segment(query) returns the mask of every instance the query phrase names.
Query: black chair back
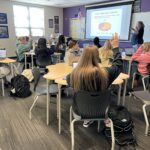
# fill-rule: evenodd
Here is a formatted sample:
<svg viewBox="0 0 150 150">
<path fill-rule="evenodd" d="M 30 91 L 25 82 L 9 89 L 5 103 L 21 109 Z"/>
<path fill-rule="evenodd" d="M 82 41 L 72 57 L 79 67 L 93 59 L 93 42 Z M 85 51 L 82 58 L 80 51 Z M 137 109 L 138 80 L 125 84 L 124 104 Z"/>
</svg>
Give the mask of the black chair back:
<svg viewBox="0 0 150 150">
<path fill-rule="evenodd" d="M 109 90 L 103 90 L 105 91 L 98 92 L 94 92 L 80 91 L 75 94 L 73 99 L 73 103 L 72 107 L 74 112 L 78 115 L 81 116 L 82 119 L 99 118 L 105 118 L 111 101 L 111 94 Z"/>
<path fill-rule="evenodd" d="M 37 66 L 41 67 L 45 67 L 51 64 L 52 63 L 51 58 L 50 49 L 46 48 L 40 48 L 35 50 L 36 58 L 36 62 Z"/>
<path fill-rule="evenodd" d="M 34 79 L 34 91 L 35 91 L 41 76 L 40 72 L 38 68 L 33 68 L 32 71 Z"/>
</svg>

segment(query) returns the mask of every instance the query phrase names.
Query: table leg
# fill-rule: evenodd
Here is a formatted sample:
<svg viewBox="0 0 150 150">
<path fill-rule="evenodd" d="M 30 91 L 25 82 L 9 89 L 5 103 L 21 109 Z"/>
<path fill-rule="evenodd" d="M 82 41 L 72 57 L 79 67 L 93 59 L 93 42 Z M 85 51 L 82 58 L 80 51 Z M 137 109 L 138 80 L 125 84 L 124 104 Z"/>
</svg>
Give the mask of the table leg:
<svg viewBox="0 0 150 150">
<path fill-rule="evenodd" d="M 34 66 L 33 61 L 33 55 L 31 55 L 31 64 L 32 62 L 31 66 L 32 64 L 32 70 Z"/>
<path fill-rule="evenodd" d="M 130 60 L 129 63 L 128 74 L 130 77 L 131 67 L 132 62 Z"/>
<path fill-rule="evenodd" d="M 27 58 L 26 57 L 27 57 L 25 53 L 25 68 L 26 70 L 27 68 Z"/>
<path fill-rule="evenodd" d="M 61 86 L 62 85 L 58 84 L 58 88 L 59 92 L 58 95 L 59 93 L 58 98 L 58 109 L 59 107 L 58 112 L 59 117 L 58 122 L 59 122 L 58 125 L 59 130 L 59 134 L 61 134 Z"/>
<path fill-rule="evenodd" d="M 123 107 L 125 105 L 125 101 L 126 91 L 127 84 L 127 80 L 126 78 L 124 85 L 123 98 L 123 105 L 122 103 Z"/>
<path fill-rule="evenodd" d="M 123 107 L 125 104 L 125 98 L 126 94 L 127 82 L 128 80 L 126 78 L 124 85 L 123 98 Z M 129 61 L 128 72 L 129 77 L 130 75 L 131 69 L 131 65 L 132 63 L 133 62 Z"/>
<path fill-rule="evenodd" d="M 47 104 L 46 111 L 46 116 L 47 120 L 46 121 L 47 125 L 49 125 L 49 112 L 50 102 L 50 98 L 49 89 L 49 85 L 50 81 L 48 79 L 47 82 L 47 102 L 46 106 Z"/>
<path fill-rule="evenodd" d="M 117 105 L 120 105 L 121 91 L 121 89 L 122 85 L 120 83 L 118 93 L 118 100 Z"/>
<path fill-rule="evenodd" d="M 12 77 L 14 77 L 13 64 L 11 63 L 10 62 L 11 72 Z"/>
</svg>

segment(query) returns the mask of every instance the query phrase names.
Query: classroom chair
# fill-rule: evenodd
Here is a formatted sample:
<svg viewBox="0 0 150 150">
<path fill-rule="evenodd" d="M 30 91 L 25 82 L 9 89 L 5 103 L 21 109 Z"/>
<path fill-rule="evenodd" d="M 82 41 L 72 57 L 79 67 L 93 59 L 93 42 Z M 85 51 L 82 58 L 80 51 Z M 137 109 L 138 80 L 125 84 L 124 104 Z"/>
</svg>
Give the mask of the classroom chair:
<svg viewBox="0 0 150 150">
<path fill-rule="evenodd" d="M 150 80 L 150 64 L 147 65 L 148 74 L 146 75 L 141 74 L 137 71 L 133 74 L 132 85 L 132 90 L 134 87 L 134 82 L 136 75 L 137 75 L 141 76 L 142 80 L 142 82 L 144 90 L 146 90 L 146 82 L 144 81 L 148 81 L 149 84 Z"/>
<path fill-rule="evenodd" d="M 141 77 L 141 78 L 143 86 L 144 92 L 146 89 L 146 78 L 148 80 L 150 77 L 149 75 L 143 75 L 139 73 L 135 72 L 133 75 L 132 82 L 132 90 L 134 87 L 134 83 L 136 75 L 142 76 Z"/>
<path fill-rule="evenodd" d="M 70 122 L 71 140 L 71 150 L 74 150 L 75 148 L 74 130 L 74 126 L 75 122 L 79 121 L 90 120 L 98 121 L 98 131 L 99 133 L 100 125 L 100 121 L 104 120 L 107 118 L 107 114 L 111 99 L 111 96 L 110 91 L 106 90 L 104 91 L 98 92 L 94 92 L 80 91 L 75 94 L 73 98 L 73 103 L 71 107 L 70 108 Z M 115 144 L 114 129 L 112 120 L 110 120 L 110 124 L 112 141 L 111 150 L 114 150 L 115 148 Z M 72 117 L 74 118 L 72 121 Z"/>
<path fill-rule="evenodd" d="M 150 91 L 149 90 L 145 90 L 143 91 L 137 91 L 130 93 L 130 98 L 131 100 L 131 96 L 135 96 L 134 97 L 139 100 L 143 103 L 142 108 L 143 112 L 146 125 L 145 132 L 145 136 L 149 135 L 148 134 L 149 126 L 148 116 L 146 111 L 146 107 L 149 106 L 150 106 Z"/>
</svg>

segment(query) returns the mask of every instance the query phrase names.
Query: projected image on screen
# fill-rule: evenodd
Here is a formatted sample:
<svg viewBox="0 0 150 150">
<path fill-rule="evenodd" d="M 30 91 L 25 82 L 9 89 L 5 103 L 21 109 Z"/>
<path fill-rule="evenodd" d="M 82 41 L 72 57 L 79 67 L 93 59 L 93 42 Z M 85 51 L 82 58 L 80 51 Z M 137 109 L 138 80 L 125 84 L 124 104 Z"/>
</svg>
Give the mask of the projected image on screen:
<svg viewBox="0 0 150 150">
<path fill-rule="evenodd" d="M 120 9 L 116 9 L 112 10 L 98 11 L 92 12 L 91 17 L 92 15 L 91 20 L 91 36 L 113 36 L 111 35 L 115 32 L 120 33 L 121 28 L 121 24 L 120 20 L 122 16 L 122 10 Z M 118 23 L 117 25 L 112 22 L 116 22 Z"/>
<path fill-rule="evenodd" d="M 117 6 L 102 8 L 89 8 L 87 9 L 86 20 L 86 38 L 93 38 L 97 36 L 101 38 L 102 39 L 109 39 L 111 38 L 113 33 L 117 32 L 119 35 L 121 40 L 128 40 L 129 30 L 130 25 L 131 11 L 132 5 L 130 4 L 131 5 L 127 4 L 129 5 Z"/>
<path fill-rule="evenodd" d="M 109 31 L 110 30 L 112 26 L 110 22 L 102 22 L 104 23 L 100 23 L 98 26 L 99 30 L 102 31 Z"/>
</svg>

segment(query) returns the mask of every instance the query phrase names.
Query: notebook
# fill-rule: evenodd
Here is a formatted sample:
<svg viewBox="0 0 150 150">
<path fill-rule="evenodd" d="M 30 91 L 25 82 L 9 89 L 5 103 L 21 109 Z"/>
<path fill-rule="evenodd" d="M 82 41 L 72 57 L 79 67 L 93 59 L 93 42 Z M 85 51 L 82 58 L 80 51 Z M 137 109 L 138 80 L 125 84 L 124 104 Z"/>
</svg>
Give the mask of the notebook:
<svg viewBox="0 0 150 150">
<path fill-rule="evenodd" d="M 6 57 L 6 50 L 4 49 L 0 49 L 0 59 L 5 59 Z"/>
</svg>

